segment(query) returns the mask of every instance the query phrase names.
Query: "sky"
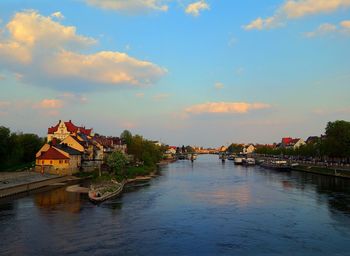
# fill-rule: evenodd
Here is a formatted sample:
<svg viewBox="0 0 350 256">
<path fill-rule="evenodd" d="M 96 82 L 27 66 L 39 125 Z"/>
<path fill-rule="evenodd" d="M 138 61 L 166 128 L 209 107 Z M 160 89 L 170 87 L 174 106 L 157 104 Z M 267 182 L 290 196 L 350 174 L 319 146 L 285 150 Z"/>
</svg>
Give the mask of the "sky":
<svg viewBox="0 0 350 256">
<path fill-rule="evenodd" d="M 110 0 L 62 0 L 58 1 L 36 0 L 1 0 L 0 7 L 0 124 L 17 132 L 31 132 L 45 137 L 48 127 L 54 125 L 60 120 L 72 120 L 75 124 L 93 128 L 96 133 L 118 136 L 125 128 L 136 134 L 172 145 L 218 146 L 233 143 L 269 143 L 278 142 L 285 136 L 306 138 L 311 135 L 321 135 L 328 121 L 350 119 L 350 0 L 344 0 Z"/>
</svg>

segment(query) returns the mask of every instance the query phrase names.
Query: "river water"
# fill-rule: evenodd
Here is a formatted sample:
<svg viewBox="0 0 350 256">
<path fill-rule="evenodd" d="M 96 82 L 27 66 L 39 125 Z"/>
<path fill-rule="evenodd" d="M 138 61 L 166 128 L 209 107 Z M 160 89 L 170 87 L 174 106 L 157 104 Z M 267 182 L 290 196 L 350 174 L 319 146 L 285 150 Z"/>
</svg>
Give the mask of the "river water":
<svg viewBox="0 0 350 256">
<path fill-rule="evenodd" d="M 350 181 L 336 178 L 295 172 L 281 172 L 254 167 L 235 166 L 229 160 L 223 165 L 216 156 L 200 156 L 193 164 L 189 161 L 179 161 L 163 168 L 161 176 L 151 181 L 149 186 L 128 191 L 120 197 L 97 206 L 88 201 L 87 196 L 66 192 L 64 188 L 32 194 L 25 197 L 0 202 L 0 255 L 189 255 L 350 255 Z"/>
</svg>

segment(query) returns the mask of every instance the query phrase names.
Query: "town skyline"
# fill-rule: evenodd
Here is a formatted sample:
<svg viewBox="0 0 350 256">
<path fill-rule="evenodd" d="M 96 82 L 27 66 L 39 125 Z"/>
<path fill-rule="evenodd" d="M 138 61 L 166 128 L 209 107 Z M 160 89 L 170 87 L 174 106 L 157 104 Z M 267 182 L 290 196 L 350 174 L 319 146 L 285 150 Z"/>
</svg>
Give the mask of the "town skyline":
<svg viewBox="0 0 350 256">
<path fill-rule="evenodd" d="M 32 132 L 44 137 L 48 126 L 56 124 L 58 120 L 71 120 L 78 125 L 94 128 L 97 133 L 118 136 L 124 130 L 173 145 L 189 144 L 207 147 L 234 142 L 267 144 L 280 141 L 282 137 L 303 138 L 323 134 L 326 122 L 341 119 L 348 119 L 350 112 L 349 75 L 350 53 L 347 49 L 350 37 L 349 1 L 336 0 L 329 5 L 324 1 L 309 0 L 291 1 L 173 1 L 62 1 L 48 4 L 44 1 L 6 1 L 1 2 L 0 15 L 0 115 L 1 124 L 15 131 Z"/>
</svg>

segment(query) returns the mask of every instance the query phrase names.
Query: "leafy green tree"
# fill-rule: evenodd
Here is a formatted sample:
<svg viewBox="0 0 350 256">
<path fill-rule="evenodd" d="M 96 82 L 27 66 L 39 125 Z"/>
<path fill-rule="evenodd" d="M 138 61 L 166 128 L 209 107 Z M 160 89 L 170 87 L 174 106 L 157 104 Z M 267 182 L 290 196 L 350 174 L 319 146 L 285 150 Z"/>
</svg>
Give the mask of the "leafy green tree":
<svg viewBox="0 0 350 256">
<path fill-rule="evenodd" d="M 243 150 L 243 145 L 239 144 L 232 143 L 227 149 L 227 152 L 232 154 L 233 153 L 237 153 L 235 154 L 242 152 Z"/>
<path fill-rule="evenodd" d="M 107 159 L 107 163 L 116 175 L 124 175 L 125 171 L 125 168 L 127 164 L 127 159 L 125 155 L 121 152 L 120 151 L 116 151 L 110 154 Z"/>
<path fill-rule="evenodd" d="M 333 122 L 328 122 L 326 129 L 325 150 L 328 156 L 333 157 L 350 157 L 350 122 L 339 120 L 337 121 Z"/>
<path fill-rule="evenodd" d="M 131 132 L 127 130 L 125 130 L 121 133 L 120 137 L 124 143 L 128 146 L 130 145 L 132 141 L 132 137 L 133 137 Z"/>
</svg>

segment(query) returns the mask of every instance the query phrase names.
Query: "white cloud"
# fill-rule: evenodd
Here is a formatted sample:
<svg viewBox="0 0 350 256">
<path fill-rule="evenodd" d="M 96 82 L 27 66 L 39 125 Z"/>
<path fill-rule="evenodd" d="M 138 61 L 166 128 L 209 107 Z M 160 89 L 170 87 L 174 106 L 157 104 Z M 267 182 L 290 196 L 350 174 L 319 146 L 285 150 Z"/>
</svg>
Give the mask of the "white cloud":
<svg viewBox="0 0 350 256">
<path fill-rule="evenodd" d="M 263 19 L 260 17 L 248 24 L 242 27 L 246 30 L 259 30 L 275 28 L 275 27 L 283 25 L 280 23 L 282 22 L 278 22 L 276 17 L 275 16 L 264 19 Z"/>
<path fill-rule="evenodd" d="M 337 31 L 337 26 L 329 23 L 323 23 L 325 24 L 321 24 L 315 31 L 305 33 L 306 36 L 309 37 L 321 36 L 322 35 L 329 34 L 329 33 Z"/>
<path fill-rule="evenodd" d="M 206 0 L 203 0 L 189 4 L 185 10 L 186 13 L 190 15 L 197 16 L 199 16 L 201 11 L 205 10 L 209 10 L 210 8 L 210 6 L 204 1 Z"/>
<path fill-rule="evenodd" d="M 281 7 L 282 11 L 286 14 L 288 18 L 297 18 L 302 17 L 308 15 L 331 12 L 341 8 L 345 8 L 350 6 L 350 0 L 289 0 Z"/>
<path fill-rule="evenodd" d="M 54 86 L 58 89 L 62 89 L 67 90 L 61 85 L 69 85 L 72 89 L 74 85 L 78 84 L 83 87 L 87 84 L 97 85 L 102 84 L 140 86 L 153 84 L 168 71 L 150 62 L 136 59 L 120 52 L 105 51 L 89 54 L 83 54 L 76 51 L 84 47 L 88 47 L 97 41 L 94 39 L 76 34 L 76 28 L 72 26 L 65 26 L 55 21 L 50 17 L 44 17 L 37 12 L 32 10 L 22 12 L 16 13 L 12 19 L 6 26 L 8 33 L 7 38 L 0 38 L 0 70 L 5 69 L 21 75 L 21 81 L 37 84 Z"/>
<path fill-rule="evenodd" d="M 209 103 L 200 104 L 191 106 L 185 109 L 185 112 L 189 114 L 215 113 L 223 113 L 242 114 L 250 112 L 248 111 L 266 109 L 272 107 L 268 104 L 262 103 L 256 103 L 236 102 L 207 102 Z"/>
<path fill-rule="evenodd" d="M 75 94 L 70 92 L 66 92 L 62 94 L 57 97 L 63 100 L 67 102 L 67 103 L 74 104 L 78 103 L 79 104 L 83 104 L 88 102 L 88 98 L 86 96 L 78 94 Z"/>
<path fill-rule="evenodd" d="M 64 105 L 62 100 L 54 99 L 43 99 L 38 103 L 34 104 L 33 108 L 44 109 L 58 109 L 63 108 Z"/>
<path fill-rule="evenodd" d="M 340 23 L 341 27 L 343 27 L 345 29 L 350 29 L 350 20 L 347 20 L 343 21 Z"/>
<path fill-rule="evenodd" d="M 260 17 L 254 20 L 248 24 L 242 27 L 246 30 L 258 30 L 269 29 L 277 27 L 282 25 L 286 20 L 291 19 L 295 19 L 303 17 L 310 15 L 314 15 L 324 13 L 328 13 L 333 12 L 342 8 L 350 8 L 350 0 L 286 0 L 275 12 L 272 16 L 264 19 Z"/>
<path fill-rule="evenodd" d="M 56 13 L 52 13 L 51 16 L 52 17 L 59 19 L 64 19 L 64 15 L 60 12 L 54 12 Z"/>
<path fill-rule="evenodd" d="M 339 26 L 334 24 L 328 23 L 321 24 L 315 31 L 313 31 L 305 33 L 305 36 L 311 38 L 319 36 L 334 35 L 338 34 L 345 35 L 350 35 L 350 21 L 343 21 L 339 23 Z"/>
<path fill-rule="evenodd" d="M 135 13 L 151 11 L 167 11 L 169 7 L 165 3 L 168 1 L 164 0 L 85 0 L 86 3 L 92 6 L 96 6 L 96 7 L 104 9 L 109 10 L 121 11 L 129 13 Z"/>
<path fill-rule="evenodd" d="M 214 88 L 220 90 L 224 88 L 224 84 L 219 82 L 218 82 L 214 84 Z"/>
</svg>

